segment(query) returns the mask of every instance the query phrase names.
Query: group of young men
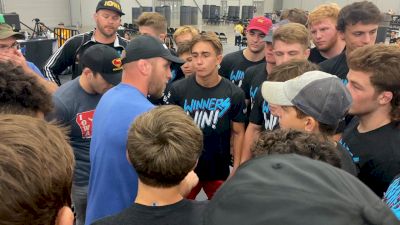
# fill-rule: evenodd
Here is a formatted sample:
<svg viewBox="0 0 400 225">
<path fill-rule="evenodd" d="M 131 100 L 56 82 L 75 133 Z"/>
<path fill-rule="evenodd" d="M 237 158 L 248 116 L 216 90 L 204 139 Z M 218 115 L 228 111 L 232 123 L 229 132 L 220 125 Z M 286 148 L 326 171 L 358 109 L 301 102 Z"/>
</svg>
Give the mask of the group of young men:
<svg viewBox="0 0 400 225">
<path fill-rule="evenodd" d="M 382 17 L 378 8 L 369 1 L 351 3 L 341 9 L 335 4 L 323 4 L 307 15 L 300 9 L 289 10 L 277 24 L 265 17 L 255 17 L 249 23 L 245 32 L 248 48 L 223 56 L 223 47 L 218 37 L 211 33 L 200 34 L 191 26 L 182 26 L 174 32 L 177 54 L 163 44 L 167 28 L 165 18 L 156 13 L 143 13 L 138 20 L 140 35 L 129 42 L 115 34 L 123 14 L 119 1 L 103 0 L 98 3 L 94 17 L 97 29 L 71 38 L 49 59 L 42 77 L 13 46 L 20 34 L 0 24 L 0 82 L 1 98 L 0 114 L 1 134 L 1 182 L 3 206 L 0 210 L 2 221 L 21 224 L 72 224 L 74 218 L 70 209 L 71 199 L 75 214 L 75 224 L 246 224 L 269 223 L 298 224 L 301 217 L 302 223 L 353 224 L 394 224 L 398 222 L 382 199 L 396 212 L 399 202 L 400 152 L 396 150 L 400 140 L 398 124 L 400 106 L 400 47 L 381 44 L 375 45 L 377 30 Z M 73 68 L 73 79 L 57 88 L 59 74 L 69 66 Z M 210 201 L 193 201 L 202 188 Z M 66 130 L 45 120 L 68 126 Z M 310 40 L 316 46 L 310 50 Z M 156 107 L 151 102 L 164 105 Z M 318 215 L 312 209 L 320 209 Z"/>
</svg>

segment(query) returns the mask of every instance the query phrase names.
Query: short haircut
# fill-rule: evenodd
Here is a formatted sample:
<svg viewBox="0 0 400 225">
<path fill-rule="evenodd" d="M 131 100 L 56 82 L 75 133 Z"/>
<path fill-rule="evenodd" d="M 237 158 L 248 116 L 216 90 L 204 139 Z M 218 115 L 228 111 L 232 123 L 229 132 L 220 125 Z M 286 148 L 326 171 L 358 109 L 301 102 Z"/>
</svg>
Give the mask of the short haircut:
<svg viewBox="0 0 400 225">
<path fill-rule="evenodd" d="M 193 46 L 199 42 L 207 42 L 211 44 L 215 51 L 217 55 L 221 55 L 223 51 L 223 48 L 221 43 L 219 39 L 215 33 L 211 32 L 206 32 L 208 33 L 200 34 L 194 37 L 191 43 L 191 47 L 190 49 L 192 53 Z"/>
<path fill-rule="evenodd" d="M 270 155 L 275 154 L 296 154 L 328 163 L 333 166 L 341 168 L 341 162 L 334 143 L 315 133 L 307 133 L 290 129 L 278 129 L 267 132 L 262 132 L 252 149 L 253 155 L 256 157 L 266 154 Z"/>
<path fill-rule="evenodd" d="M 288 62 L 284 63 L 273 68 L 272 72 L 268 75 L 268 81 L 272 81 L 283 82 L 292 79 L 310 71 L 319 70 L 319 66 L 315 64 L 303 59 L 304 60 L 292 60 Z"/>
<path fill-rule="evenodd" d="M 54 224 L 59 210 L 65 206 L 70 206 L 71 202 L 71 190 L 74 162 L 74 156 L 65 134 L 61 129 L 54 125 L 48 123 L 44 120 L 23 115 L 0 115 L 0 126 L 2 130 L 0 133 L 0 200 L 2 204 L 0 206 L 1 224 Z"/>
<path fill-rule="evenodd" d="M 19 114 L 32 116 L 36 116 L 38 112 L 48 113 L 52 110 L 53 106 L 51 94 L 36 80 L 36 78 L 26 74 L 22 68 L 10 63 L 0 62 L 0 114 Z"/>
<path fill-rule="evenodd" d="M 376 91 L 376 92 L 389 91 L 393 93 L 393 98 L 391 101 L 391 120 L 395 122 L 400 122 L 400 51 L 400 47 L 393 45 L 376 44 L 378 45 L 366 46 L 362 47 L 355 50 L 348 56 L 347 61 L 348 65 L 351 70 L 366 72 L 371 74 L 370 80 Z"/>
<path fill-rule="evenodd" d="M 288 9 L 282 12 L 281 18 L 279 19 L 284 20 L 288 20 L 293 23 L 299 23 L 303 25 L 306 25 L 307 23 L 307 15 L 305 11 L 301 9 L 295 8 L 291 9 Z"/>
<path fill-rule="evenodd" d="M 281 26 L 277 29 L 275 31 L 273 34 L 273 45 L 275 41 L 281 41 L 285 43 L 292 44 L 297 43 L 303 46 L 305 50 L 306 49 L 309 48 L 310 42 L 310 37 L 308 29 L 303 25 L 298 23 L 289 23 Z"/>
<path fill-rule="evenodd" d="M 180 107 L 170 105 L 168 106 L 160 106 L 139 116 L 134 122 L 129 130 L 127 146 L 128 155 L 136 171 L 141 182 L 152 187 L 162 187 L 166 188 L 175 186 L 179 184 L 191 170 L 193 170 L 201 153 L 203 145 L 203 140 L 202 131 L 197 127 L 192 119 Z"/>
<path fill-rule="evenodd" d="M 152 28 L 157 32 L 160 34 L 165 34 L 167 31 L 167 23 L 166 18 L 162 15 L 156 12 L 144 12 L 138 17 L 137 22 L 138 26 L 147 26 Z"/>
<path fill-rule="evenodd" d="M 371 2 L 367 1 L 362 1 L 360 2 L 355 2 L 351 4 L 347 5 L 341 9 L 338 16 L 337 25 L 337 30 L 342 31 L 340 32 L 345 32 L 346 26 L 349 25 L 354 25 L 360 22 L 363 24 L 378 24 L 384 19 L 378 7 Z"/>
<path fill-rule="evenodd" d="M 184 42 L 177 45 L 177 55 L 180 56 L 185 53 L 189 53 L 190 55 L 191 49 L 191 42 Z"/>
<path fill-rule="evenodd" d="M 321 20 L 329 18 L 330 19 L 331 19 L 336 23 L 337 21 L 340 9 L 339 5 L 338 5 L 335 3 L 327 3 L 329 4 L 324 4 L 320 5 L 313 10 L 308 16 L 308 26 L 310 26 L 321 21 Z"/>
<path fill-rule="evenodd" d="M 318 122 L 319 132 L 324 136 L 331 136 L 335 134 L 337 129 L 339 125 L 339 122 L 336 124 L 331 125 L 323 123 L 317 120 L 313 117 L 316 120 L 317 124 Z M 295 109 L 296 113 L 296 117 L 300 119 L 304 118 L 307 116 L 308 116 L 312 117 L 313 116 L 308 115 L 295 106 L 281 106 L 284 108 L 288 107 L 292 107 Z"/>
<path fill-rule="evenodd" d="M 199 34 L 198 30 L 192 26 L 186 25 L 182 26 L 181 26 L 177 28 L 173 35 L 174 42 L 175 40 L 176 42 L 176 37 L 181 35 L 184 34 L 190 33 L 193 37 Z"/>
</svg>

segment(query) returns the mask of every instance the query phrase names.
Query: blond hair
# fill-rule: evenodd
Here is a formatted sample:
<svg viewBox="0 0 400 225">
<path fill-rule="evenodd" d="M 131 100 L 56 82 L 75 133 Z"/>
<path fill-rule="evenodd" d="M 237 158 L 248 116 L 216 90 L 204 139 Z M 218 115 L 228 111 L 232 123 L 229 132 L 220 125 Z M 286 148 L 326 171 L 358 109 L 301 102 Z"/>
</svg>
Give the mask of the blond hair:
<svg viewBox="0 0 400 225">
<path fill-rule="evenodd" d="M 223 48 L 221 43 L 217 35 L 213 32 L 206 32 L 208 33 L 200 34 L 194 37 L 191 43 L 191 52 L 192 50 L 194 45 L 200 42 L 207 42 L 211 44 L 215 51 L 217 55 L 221 55 L 223 51 Z"/>
<path fill-rule="evenodd" d="M 339 5 L 335 3 L 327 3 L 329 4 L 324 4 L 320 5 L 317 7 L 311 12 L 310 13 L 308 17 L 308 26 L 310 26 L 321 21 L 322 20 L 327 18 L 332 19 L 335 25 L 337 21 L 340 9 Z"/>
<path fill-rule="evenodd" d="M 138 26 L 146 26 L 150 27 L 160 34 L 165 34 L 167 31 L 167 23 L 166 18 L 162 15 L 156 12 L 144 12 L 138 17 L 137 22 Z"/>
<path fill-rule="evenodd" d="M 303 25 L 298 23 L 289 23 L 281 26 L 277 29 L 275 31 L 273 34 L 273 43 L 278 40 L 283 42 L 285 43 L 292 44 L 297 43 L 301 45 L 306 49 L 309 47 L 310 41 L 310 37 L 308 29 Z"/>
<path fill-rule="evenodd" d="M 177 28 L 173 35 L 173 38 L 175 42 L 178 35 L 179 36 L 185 34 L 190 33 L 192 36 L 193 37 L 199 34 L 198 30 L 192 26 L 186 25 L 182 26 L 181 26 Z"/>
</svg>

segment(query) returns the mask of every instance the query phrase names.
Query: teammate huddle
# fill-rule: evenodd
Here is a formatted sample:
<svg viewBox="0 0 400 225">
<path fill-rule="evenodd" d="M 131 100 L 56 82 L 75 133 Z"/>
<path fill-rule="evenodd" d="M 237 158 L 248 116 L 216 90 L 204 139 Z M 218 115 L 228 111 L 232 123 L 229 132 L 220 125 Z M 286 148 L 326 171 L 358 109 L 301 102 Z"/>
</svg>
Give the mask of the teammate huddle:
<svg viewBox="0 0 400 225">
<path fill-rule="evenodd" d="M 69 209 L 71 196 L 75 214 L 75 224 L 258 224 L 263 223 L 300 224 L 398 224 L 389 207 L 399 216 L 400 136 L 398 125 L 400 116 L 400 47 L 375 43 L 378 26 L 382 19 L 379 9 L 371 1 L 355 2 L 340 9 L 336 4 L 326 4 L 319 6 L 307 15 L 302 10 L 296 9 L 285 12 L 280 22 L 273 24 L 269 18 L 255 17 L 249 23 L 246 30 L 247 48 L 223 56 L 223 45 L 214 33 L 200 33 L 189 25 L 178 28 L 174 35 L 177 53 L 163 45 L 167 28 L 165 19 L 157 13 L 143 13 L 138 20 L 140 35 L 129 42 L 115 34 L 123 14 L 119 1 L 103 0 L 98 3 L 95 14 L 96 30 L 70 38 L 47 62 L 44 77 L 26 76 L 27 68 L 14 63 L 0 53 L 0 86 L 2 103 L 0 121 L 4 130 L 0 136 L 2 157 L 0 170 L 3 175 L 1 189 L 3 205 L 0 210 L 0 218 L 7 223 L 22 224 L 71 224 L 74 219 Z M 48 80 L 59 83 L 58 75 L 68 66 L 73 66 L 74 79 L 62 85 L 50 96 Z M 55 203 L 47 210 L 25 206 L 49 200 Z M 210 201 L 194 201 L 202 188 Z M 30 117 L 40 117 L 68 127 L 68 131 L 39 119 Z M 51 155 L 47 151 L 55 141 L 55 149 Z M 27 190 L 21 198 L 14 197 L 22 190 Z M 31 163 L 33 156 L 44 163 Z M 16 171 L 27 176 L 12 176 Z M 45 171 L 43 181 L 38 171 Z M 40 183 L 43 187 L 29 188 Z M 17 167 L 10 171 L 10 163 Z M 310 49 L 310 41 L 316 46 Z M 5 151 L 11 148 L 19 151 Z"/>
</svg>

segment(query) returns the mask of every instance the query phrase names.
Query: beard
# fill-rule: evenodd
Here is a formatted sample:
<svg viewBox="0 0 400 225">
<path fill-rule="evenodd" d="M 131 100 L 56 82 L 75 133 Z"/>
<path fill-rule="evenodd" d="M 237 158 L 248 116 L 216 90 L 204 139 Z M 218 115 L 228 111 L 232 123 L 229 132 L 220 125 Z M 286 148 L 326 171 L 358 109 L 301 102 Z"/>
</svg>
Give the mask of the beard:
<svg viewBox="0 0 400 225">
<path fill-rule="evenodd" d="M 106 31 L 106 26 L 102 26 L 98 25 L 97 28 L 98 31 L 104 36 L 108 38 L 109 38 L 113 37 L 116 33 L 117 29 L 108 26 L 107 28 L 111 28 L 112 30 L 112 32 L 107 30 Z"/>
</svg>

